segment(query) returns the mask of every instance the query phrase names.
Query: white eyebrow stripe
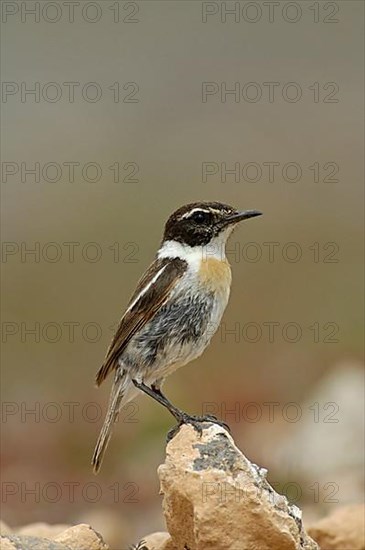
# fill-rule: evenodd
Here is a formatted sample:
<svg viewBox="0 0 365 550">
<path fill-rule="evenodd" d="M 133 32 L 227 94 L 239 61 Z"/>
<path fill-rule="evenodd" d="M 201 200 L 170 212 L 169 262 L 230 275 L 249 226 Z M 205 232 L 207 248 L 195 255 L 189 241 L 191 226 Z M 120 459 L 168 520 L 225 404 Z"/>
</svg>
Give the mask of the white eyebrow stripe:
<svg viewBox="0 0 365 550">
<path fill-rule="evenodd" d="M 141 291 L 135 299 L 129 306 L 126 311 L 127 312 L 131 310 L 135 305 L 149 289 L 158 279 L 168 265 L 167 262 L 157 273 Z"/>
<path fill-rule="evenodd" d="M 193 213 L 198 212 L 210 213 L 211 211 L 210 209 L 206 209 L 199 207 L 197 207 L 189 211 L 182 216 L 181 219 L 184 219 L 190 217 Z"/>
</svg>

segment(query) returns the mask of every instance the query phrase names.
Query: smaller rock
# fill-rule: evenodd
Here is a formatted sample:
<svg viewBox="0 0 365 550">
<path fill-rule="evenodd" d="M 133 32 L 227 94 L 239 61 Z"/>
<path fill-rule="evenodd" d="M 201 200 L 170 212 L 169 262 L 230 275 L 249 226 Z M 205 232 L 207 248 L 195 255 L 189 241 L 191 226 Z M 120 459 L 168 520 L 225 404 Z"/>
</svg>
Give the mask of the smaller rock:
<svg viewBox="0 0 365 550">
<path fill-rule="evenodd" d="M 353 505 L 339 508 L 332 514 L 316 522 L 313 526 L 308 528 L 308 533 L 320 546 L 321 550 L 365 550 L 365 505 Z"/>
<path fill-rule="evenodd" d="M 64 545 L 73 550 L 108 550 L 108 547 L 102 538 L 100 534 L 93 530 L 91 526 L 86 524 L 80 524 L 67 529 L 53 539 L 54 541 Z"/>
<path fill-rule="evenodd" d="M 1 550 L 108 550 L 109 548 L 105 543 L 100 535 L 88 525 L 84 524 L 80 524 L 73 527 L 58 525 L 50 525 L 43 523 L 38 523 L 25 526 L 19 529 L 17 533 L 10 533 L 1 536 Z M 47 534 L 49 536 L 38 536 Z"/>
<path fill-rule="evenodd" d="M 49 539 L 37 537 L 22 535 L 12 534 L 8 534 L 10 535 L 1 536 L 1 550 L 74 550 L 69 547 L 58 543 Z"/>
<path fill-rule="evenodd" d="M 66 524 L 49 524 L 41 522 L 37 522 L 39 523 L 34 523 L 23 526 L 15 530 L 16 534 L 20 535 L 24 535 L 47 538 L 52 540 L 53 539 L 71 526 Z"/>
<path fill-rule="evenodd" d="M 8 539 L 3 536 L 0 536 L 0 546 L 1 550 L 17 550 L 15 544 Z"/>
</svg>

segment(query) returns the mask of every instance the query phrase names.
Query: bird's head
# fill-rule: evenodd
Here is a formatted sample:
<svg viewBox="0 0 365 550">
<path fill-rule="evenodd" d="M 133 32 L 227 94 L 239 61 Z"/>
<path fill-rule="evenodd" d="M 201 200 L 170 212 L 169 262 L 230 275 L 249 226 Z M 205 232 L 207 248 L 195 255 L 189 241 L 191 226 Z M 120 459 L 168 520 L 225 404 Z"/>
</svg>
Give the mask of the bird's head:
<svg viewBox="0 0 365 550">
<path fill-rule="evenodd" d="M 163 242 L 172 241 L 193 247 L 206 246 L 218 240 L 224 244 L 235 226 L 242 221 L 257 216 L 261 215 L 261 211 L 251 210 L 240 211 L 228 205 L 217 202 L 196 202 L 181 207 L 172 214 L 166 222 Z"/>
</svg>

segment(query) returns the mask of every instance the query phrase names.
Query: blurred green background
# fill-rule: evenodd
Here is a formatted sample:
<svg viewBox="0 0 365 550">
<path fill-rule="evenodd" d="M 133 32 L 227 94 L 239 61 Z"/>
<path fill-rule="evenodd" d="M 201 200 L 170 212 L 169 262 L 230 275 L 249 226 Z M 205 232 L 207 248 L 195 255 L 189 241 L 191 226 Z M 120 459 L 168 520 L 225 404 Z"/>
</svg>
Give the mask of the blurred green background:
<svg viewBox="0 0 365 550">
<path fill-rule="evenodd" d="M 117 550 L 154 530 L 164 529 L 156 468 L 164 459 L 166 431 L 173 425 L 170 415 L 144 396 L 122 414 L 99 477 L 92 476 L 90 459 L 107 404 L 110 382 L 95 390 L 94 377 L 132 290 L 157 250 L 166 217 L 181 204 L 198 200 L 218 200 L 238 207 L 262 209 L 265 216 L 241 225 L 228 244 L 233 273 L 232 295 L 222 326 L 204 356 L 169 379 L 164 389 L 173 402 L 192 413 L 201 413 L 207 405 L 230 424 L 235 441 L 250 459 L 269 469 L 269 480 L 304 508 L 305 518 L 319 517 L 333 507 L 362 499 L 363 465 L 363 246 L 363 3 L 355 1 L 334 2 L 336 15 L 321 1 L 314 12 L 309 2 L 296 2 L 300 12 L 280 1 L 271 23 L 263 2 L 239 3 L 239 12 L 224 19 L 221 2 L 95 2 L 87 8 L 81 0 L 70 23 L 67 5 L 58 1 L 37 16 L 22 14 L 20 2 L 9 2 L 2 26 L 3 133 L 2 154 L 3 253 L 2 306 L 2 449 L 3 519 L 13 526 L 39 521 L 62 523 L 91 522 Z M 203 82 L 213 82 L 215 93 L 202 99 Z M 221 97 L 222 88 L 233 89 L 237 84 L 243 93 Z M 238 166 L 240 174 L 222 177 L 222 162 L 228 170 Z M 39 86 L 39 98 L 23 91 Z M 303 93 L 297 102 L 289 100 L 298 88 Z M 218 172 L 203 178 L 204 165 Z M 274 97 L 270 100 L 268 82 L 275 82 Z M 267 163 L 276 163 L 272 182 Z M 74 102 L 69 101 L 70 83 L 74 83 Z M 76 163 L 72 182 L 69 163 Z M 262 98 L 249 102 L 257 90 Z M 24 172 L 35 167 L 40 176 Z M 93 101 L 94 93 L 102 91 L 99 101 Z M 114 182 L 116 162 L 120 173 Z"/>
</svg>

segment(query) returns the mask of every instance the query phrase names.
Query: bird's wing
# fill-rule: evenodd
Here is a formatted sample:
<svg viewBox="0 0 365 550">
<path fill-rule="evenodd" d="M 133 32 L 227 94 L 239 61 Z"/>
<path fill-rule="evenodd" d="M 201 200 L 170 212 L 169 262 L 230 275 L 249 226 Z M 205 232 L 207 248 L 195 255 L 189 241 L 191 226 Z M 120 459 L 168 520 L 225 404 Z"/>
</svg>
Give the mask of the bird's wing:
<svg viewBox="0 0 365 550">
<path fill-rule="evenodd" d="M 105 359 L 96 376 L 96 384 L 99 386 L 105 379 L 109 373 L 117 367 L 119 357 L 133 336 L 149 321 L 155 316 L 158 311 L 166 302 L 172 289 L 187 269 L 187 263 L 179 258 L 163 258 L 161 259 L 156 259 L 140 280 L 138 284 L 135 292 L 131 298 L 126 311 L 119 324 L 115 334 L 107 352 Z"/>
</svg>

